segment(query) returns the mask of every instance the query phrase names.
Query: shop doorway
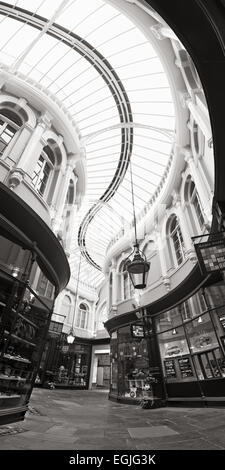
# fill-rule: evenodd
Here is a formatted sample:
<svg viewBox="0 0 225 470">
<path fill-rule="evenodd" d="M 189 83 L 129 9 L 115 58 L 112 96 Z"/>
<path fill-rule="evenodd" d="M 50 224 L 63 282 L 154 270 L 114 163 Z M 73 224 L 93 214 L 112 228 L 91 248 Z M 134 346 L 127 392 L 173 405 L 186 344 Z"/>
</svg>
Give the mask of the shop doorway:
<svg viewBox="0 0 225 470">
<path fill-rule="evenodd" d="M 99 388 L 109 389 L 110 381 L 110 361 L 109 354 L 98 354 L 97 373 L 97 377 L 96 386 Z"/>
</svg>

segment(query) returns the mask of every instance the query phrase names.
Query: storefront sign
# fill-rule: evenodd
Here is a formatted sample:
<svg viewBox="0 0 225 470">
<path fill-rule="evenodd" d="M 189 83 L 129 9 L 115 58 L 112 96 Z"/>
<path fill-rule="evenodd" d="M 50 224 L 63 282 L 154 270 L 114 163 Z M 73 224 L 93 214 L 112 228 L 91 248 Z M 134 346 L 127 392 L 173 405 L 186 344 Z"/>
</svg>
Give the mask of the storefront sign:
<svg viewBox="0 0 225 470">
<path fill-rule="evenodd" d="M 176 373 L 174 360 L 165 360 L 164 363 L 165 369 L 165 373 L 167 378 L 174 378 L 176 377 Z"/>
<path fill-rule="evenodd" d="M 195 248 L 199 263 L 200 268 L 203 274 L 211 273 L 212 272 L 221 271 L 225 270 L 225 232 L 218 232 L 218 233 L 207 235 L 210 238 L 206 242 L 196 243 L 195 244 Z M 201 238 L 199 237 L 193 237 L 195 243 L 196 238 Z"/>
<path fill-rule="evenodd" d="M 185 357 L 187 358 L 182 358 L 178 359 L 179 366 L 182 378 L 193 377 L 193 373 L 192 368 L 189 357 Z"/>
<path fill-rule="evenodd" d="M 133 338 L 144 338 L 145 334 L 144 332 L 144 328 L 143 324 L 134 324 L 132 325 L 131 326 L 131 334 Z"/>
</svg>

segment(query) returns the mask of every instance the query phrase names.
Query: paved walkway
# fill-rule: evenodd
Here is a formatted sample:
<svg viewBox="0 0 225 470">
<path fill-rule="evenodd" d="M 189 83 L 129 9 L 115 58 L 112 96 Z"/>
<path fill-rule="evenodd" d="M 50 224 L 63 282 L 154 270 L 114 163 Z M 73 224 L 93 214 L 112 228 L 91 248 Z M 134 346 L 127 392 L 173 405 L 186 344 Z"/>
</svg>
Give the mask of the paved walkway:
<svg viewBox="0 0 225 470">
<path fill-rule="evenodd" d="M 24 421 L 5 426 L 0 426 L 0 450 L 7 450 L 61 450 L 146 450 L 150 449 L 159 450 L 225 450 L 225 408 L 180 408 L 142 409 L 138 406 L 118 404 L 108 400 L 106 391 L 82 391 L 34 389 L 30 405 L 30 409 Z"/>
</svg>

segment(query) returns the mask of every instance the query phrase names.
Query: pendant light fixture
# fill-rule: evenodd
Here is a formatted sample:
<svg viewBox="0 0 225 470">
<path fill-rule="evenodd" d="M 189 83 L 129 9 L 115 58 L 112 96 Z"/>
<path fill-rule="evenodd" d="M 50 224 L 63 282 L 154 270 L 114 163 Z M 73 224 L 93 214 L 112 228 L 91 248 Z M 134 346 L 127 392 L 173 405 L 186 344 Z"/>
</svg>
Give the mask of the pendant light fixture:
<svg viewBox="0 0 225 470">
<path fill-rule="evenodd" d="M 73 316 L 72 323 L 70 330 L 67 336 L 67 343 L 69 344 L 73 344 L 75 339 L 74 326 L 74 319 L 75 321 L 77 302 L 78 296 L 79 280 L 80 276 L 81 260 L 81 252 L 80 255 L 79 264 L 77 278 L 77 283 L 75 295 L 75 299 Z"/>
<path fill-rule="evenodd" d="M 130 277 L 132 283 L 135 289 L 142 289 L 146 287 L 147 282 L 147 278 L 151 263 L 147 262 L 145 254 L 139 249 L 139 245 L 137 239 L 137 234 L 136 219 L 134 199 L 133 179 L 131 161 L 130 159 L 130 168 L 131 190 L 132 200 L 133 214 L 133 218 L 135 241 L 133 250 L 124 263 L 127 271 Z"/>
</svg>

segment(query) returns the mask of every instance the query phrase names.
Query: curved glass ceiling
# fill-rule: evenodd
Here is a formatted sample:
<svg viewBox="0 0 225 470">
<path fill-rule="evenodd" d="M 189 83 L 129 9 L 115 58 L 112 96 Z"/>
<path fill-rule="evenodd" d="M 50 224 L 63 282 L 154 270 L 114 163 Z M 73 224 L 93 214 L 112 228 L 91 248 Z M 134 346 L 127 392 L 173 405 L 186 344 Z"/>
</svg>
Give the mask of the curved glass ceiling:
<svg viewBox="0 0 225 470">
<path fill-rule="evenodd" d="M 94 267 L 102 267 L 107 246 L 118 231 L 132 221 L 132 213 L 129 159 L 132 163 L 136 210 L 138 214 L 150 200 L 160 182 L 169 162 L 175 124 L 174 108 L 167 78 L 157 54 L 147 38 L 128 17 L 119 11 L 119 0 L 118 8 L 103 0 L 19 0 L 0 3 L 0 62 L 13 73 L 18 73 L 27 81 L 37 82 L 42 89 L 60 100 L 77 123 L 86 152 L 87 164 L 87 192 L 78 216 L 79 223 L 74 229 L 74 253 L 71 257 L 71 262 L 77 265 L 77 237 L 79 232 L 79 242 L 89 262 L 82 260 L 81 277 L 93 286 L 97 286 L 103 279 L 103 274 Z"/>
</svg>

